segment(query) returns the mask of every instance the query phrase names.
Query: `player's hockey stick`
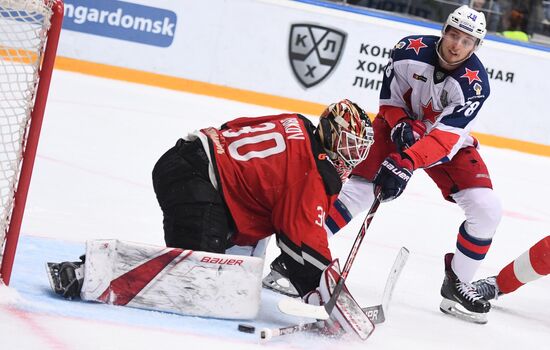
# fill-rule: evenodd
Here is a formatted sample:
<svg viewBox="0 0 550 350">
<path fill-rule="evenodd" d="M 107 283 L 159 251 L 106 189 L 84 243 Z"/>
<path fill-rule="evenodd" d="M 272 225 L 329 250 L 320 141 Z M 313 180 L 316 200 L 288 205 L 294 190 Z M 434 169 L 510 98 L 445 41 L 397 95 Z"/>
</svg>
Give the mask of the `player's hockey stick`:
<svg viewBox="0 0 550 350">
<path fill-rule="evenodd" d="M 381 304 L 363 308 L 363 310 L 367 315 L 374 325 L 385 322 L 385 314 L 388 309 L 390 300 L 391 300 L 396 283 L 409 257 L 409 251 L 406 247 L 402 247 L 398 253 L 386 281 Z"/>
<path fill-rule="evenodd" d="M 378 186 L 375 190 L 375 198 L 366 216 L 355 240 L 339 278 L 332 295 L 328 302 L 321 306 L 312 305 L 304 303 L 297 299 L 289 298 L 283 298 L 278 304 L 279 310 L 284 313 L 295 316 L 313 318 L 319 320 L 325 320 L 329 318 L 331 313 L 342 290 L 346 279 L 356 255 L 368 228 L 380 204 L 381 192 Z"/>
<path fill-rule="evenodd" d="M 408 248 L 402 247 L 397 255 L 391 270 L 387 278 L 382 298 L 382 304 L 364 307 L 363 310 L 367 315 L 373 324 L 379 324 L 385 322 L 385 311 L 387 312 L 389 303 L 392 297 L 395 286 L 403 268 L 407 261 L 409 254 Z M 299 332 L 313 330 L 323 325 L 322 321 L 310 322 L 312 323 L 301 324 L 278 328 L 263 328 L 260 332 L 260 341 L 267 341 L 274 337 L 291 334 Z"/>
<path fill-rule="evenodd" d="M 313 322 L 288 326 L 277 328 L 262 328 L 260 331 L 260 341 L 264 342 L 268 341 L 274 337 L 293 334 L 295 333 L 319 329 L 325 325 L 323 320 Z M 373 324 L 379 324 L 384 322 L 385 318 L 382 303 L 377 305 L 369 306 L 361 309 L 366 313 Z"/>
<path fill-rule="evenodd" d="M 260 332 L 260 342 L 266 342 L 275 337 L 285 335 L 293 334 L 299 332 L 307 331 L 317 329 L 323 326 L 324 321 L 317 321 L 315 322 L 307 323 L 303 324 L 299 324 L 278 328 L 263 328 Z"/>
</svg>

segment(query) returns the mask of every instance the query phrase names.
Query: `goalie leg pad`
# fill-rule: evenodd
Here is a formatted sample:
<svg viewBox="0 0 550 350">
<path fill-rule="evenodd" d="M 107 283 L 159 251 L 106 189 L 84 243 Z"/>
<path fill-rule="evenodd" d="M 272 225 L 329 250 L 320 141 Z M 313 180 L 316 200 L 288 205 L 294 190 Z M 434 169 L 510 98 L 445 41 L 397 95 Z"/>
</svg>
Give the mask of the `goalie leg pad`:
<svg viewBox="0 0 550 350">
<path fill-rule="evenodd" d="M 220 254 L 161 247 L 113 240 L 96 240 L 87 242 L 85 270 L 81 297 L 85 300 L 99 301 L 104 303 L 197 316 L 233 319 L 251 319 L 256 317 L 260 305 L 261 277 L 263 266 L 263 259 L 255 257 Z"/>
</svg>

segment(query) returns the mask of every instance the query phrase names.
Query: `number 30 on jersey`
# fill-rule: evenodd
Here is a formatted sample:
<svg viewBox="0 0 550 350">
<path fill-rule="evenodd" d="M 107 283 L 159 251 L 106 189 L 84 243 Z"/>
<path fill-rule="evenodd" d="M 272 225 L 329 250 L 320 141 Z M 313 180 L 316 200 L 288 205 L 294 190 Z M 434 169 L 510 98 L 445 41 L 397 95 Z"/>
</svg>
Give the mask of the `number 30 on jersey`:
<svg viewBox="0 0 550 350">
<path fill-rule="evenodd" d="M 234 141 L 229 144 L 228 148 L 229 153 L 234 160 L 245 161 L 255 158 L 265 158 L 272 155 L 284 152 L 286 149 L 286 144 L 283 135 L 276 131 L 264 133 L 275 128 L 275 124 L 268 122 L 260 124 L 257 126 L 246 126 L 237 130 L 227 130 L 222 133 L 223 136 L 227 138 L 237 137 L 246 134 L 252 134 L 251 136 L 247 136 Z M 263 149 L 251 150 L 243 154 L 239 154 L 239 148 L 244 146 L 257 145 L 259 149 L 261 143 L 264 148 Z M 271 141 L 274 143 L 266 143 L 266 141 Z"/>
</svg>

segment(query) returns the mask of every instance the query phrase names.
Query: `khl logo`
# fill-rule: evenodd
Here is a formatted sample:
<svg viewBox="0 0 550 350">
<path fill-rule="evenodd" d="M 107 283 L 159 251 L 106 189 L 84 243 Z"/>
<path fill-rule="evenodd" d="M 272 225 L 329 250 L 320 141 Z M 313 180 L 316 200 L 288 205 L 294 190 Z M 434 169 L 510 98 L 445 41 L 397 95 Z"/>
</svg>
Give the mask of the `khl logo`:
<svg viewBox="0 0 550 350">
<path fill-rule="evenodd" d="M 346 33 L 338 30 L 317 25 L 303 24 L 293 24 L 291 28 L 289 42 L 289 59 L 294 73 L 299 82 L 306 88 L 314 86 L 326 78 L 333 70 L 336 66 L 339 60 L 344 47 L 346 37 Z"/>
</svg>

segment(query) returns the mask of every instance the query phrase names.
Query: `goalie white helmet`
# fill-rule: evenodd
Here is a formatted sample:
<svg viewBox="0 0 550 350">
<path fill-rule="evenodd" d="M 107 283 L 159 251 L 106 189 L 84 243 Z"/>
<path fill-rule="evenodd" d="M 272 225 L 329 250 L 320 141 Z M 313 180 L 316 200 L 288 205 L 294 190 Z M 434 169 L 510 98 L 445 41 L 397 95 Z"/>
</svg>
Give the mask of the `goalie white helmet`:
<svg viewBox="0 0 550 350">
<path fill-rule="evenodd" d="M 475 10 L 465 5 L 463 5 L 451 13 L 448 17 L 442 29 L 442 33 L 444 36 L 450 26 L 451 27 L 455 28 L 478 39 L 477 44 L 477 48 L 481 44 L 487 32 L 486 27 L 486 21 L 484 13 Z"/>
</svg>

